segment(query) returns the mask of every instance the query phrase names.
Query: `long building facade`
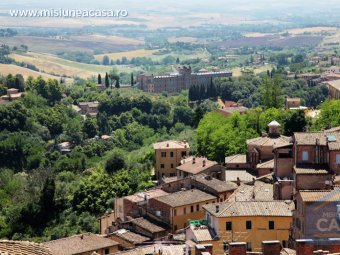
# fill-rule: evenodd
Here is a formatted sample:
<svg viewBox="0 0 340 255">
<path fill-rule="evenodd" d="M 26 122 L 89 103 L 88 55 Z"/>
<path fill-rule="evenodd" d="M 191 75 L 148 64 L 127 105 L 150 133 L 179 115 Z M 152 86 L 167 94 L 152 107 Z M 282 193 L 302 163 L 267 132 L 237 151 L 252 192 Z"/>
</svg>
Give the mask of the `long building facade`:
<svg viewBox="0 0 340 255">
<path fill-rule="evenodd" d="M 165 75 L 159 76 L 142 74 L 138 76 L 138 80 L 139 88 L 145 92 L 154 93 L 158 93 L 167 92 L 172 93 L 179 92 L 183 90 L 188 89 L 193 85 L 210 85 L 214 78 L 231 77 L 233 72 L 228 71 L 210 72 L 206 72 L 192 73 L 191 67 L 186 67 L 184 66 L 178 69 L 178 73 L 174 74 Z"/>
</svg>

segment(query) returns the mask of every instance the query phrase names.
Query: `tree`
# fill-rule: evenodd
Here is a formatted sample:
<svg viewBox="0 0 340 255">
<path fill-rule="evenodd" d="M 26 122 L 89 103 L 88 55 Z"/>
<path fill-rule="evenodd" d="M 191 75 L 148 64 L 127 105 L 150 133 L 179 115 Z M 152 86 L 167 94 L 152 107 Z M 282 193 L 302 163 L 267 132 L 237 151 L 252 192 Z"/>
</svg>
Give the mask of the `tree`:
<svg viewBox="0 0 340 255">
<path fill-rule="evenodd" d="M 131 79 L 130 77 L 131 81 L 131 86 L 134 86 L 134 76 L 132 72 L 131 74 Z"/>
<path fill-rule="evenodd" d="M 122 152 L 115 150 L 110 156 L 106 162 L 105 167 L 106 172 L 111 174 L 118 171 L 122 169 L 126 166 L 125 158 Z"/>
<path fill-rule="evenodd" d="M 110 85 L 108 84 L 110 84 L 109 81 L 108 73 L 106 71 L 105 80 L 105 87 L 108 88 L 109 88 Z"/>
<path fill-rule="evenodd" d="M 109 65 L 110 64 L 110 60 L 108 56 L 106 55 L 104 56 L 102 61 L 103 65 Z"/>
<path fill-rule="evenodd" d="M 98 74 L 98 84 L 102 84 L 101 76 L 102 75 Z"/>
<path fill-rule="evenodd" d="M 112 69 L 109 73 L 108 76 L 110 80 L 110 84 L 111 88 L 112 89 L 114 81 L 116 81 L 115 87 L 118 88 L 120 87 L 119 80 L 119 76 L 116 69 Z"/>
<path fill-rule="evenodd" d="M 303 110 L 293 110 L 295 111 L 290 111 L 290 112 L 284 121 L 284 129 L 285 133 L 284 134 L 288 136 L 292 136 L 294 132 L 304 132 L 306 127 L 307 123 L 305 116 L 305 114 Z"/>
<path fill-rule="evenodd" d="M 83 127 L 83 132 L 85 133 L 88 138 L 92 138 L 96 136 L 97 134 L 98 126 L 96 120 L 96 119 L 90 117 L 86 117 Z"/>
<path fill-rule="evenodd" d="M 178 58 L 177 56 L 176 63 L 177 64 L 181 63 L 180 62 L 179 56 Z"/>
</svg>

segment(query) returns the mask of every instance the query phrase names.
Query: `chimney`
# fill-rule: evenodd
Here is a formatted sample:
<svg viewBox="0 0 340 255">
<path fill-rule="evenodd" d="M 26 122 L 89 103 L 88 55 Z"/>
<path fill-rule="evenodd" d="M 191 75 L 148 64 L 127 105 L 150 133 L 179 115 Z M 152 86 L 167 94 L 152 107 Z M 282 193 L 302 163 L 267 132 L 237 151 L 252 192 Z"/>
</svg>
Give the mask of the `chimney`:
<svg viewBox="0 0 340 255">
<path fill-rule="evenodd" d="M 167 142 L 166 147 L 169 147 L 169 143 L 168 144 Z"/>
<path fill-rule="evenodd" d="M 196 159 L 197 158 L 193 157 L 192 162 L 192 164 L 195 164 Z"/>
<path fill-rule="evenodd" d="M 202 166 L 203 165 L 204 168 L 206 165 L 206 160 L 204 158 L 203 162 Z"/>
<path fill-rule="evenodd" d="M 239 177 L 237 177 L 237 181 L 236 182 L 239 187 L 241 183 L 241 182 Z"/>
<path fill-rule="evenodd" d="M 313 254 L 314 248 L 314 244 L 312 239 L 300 239 L 296 240 L 296 255 L 309 255 Z"/>
<path fill-rule="evenodd" d="M 219 205 L 216 205 L 216 213 L 220 212 L 219 211 Z"/>
<path fill-rule="evenodd" d="M 246 242 L 232 242 L 234 243 L 229 243 L 229 255 L 246 255 L 247 253 L 247 246 Z"/>
<path fill-rule="evenodd" d="M 262 249 L 263 255 L 280 255 L 281 249 L 282 249 L 280 241 L 276 240 L 272 241 L 262 241 Z"/>
<path fill-rule="evenodd" d="M 81 241 L 82 239 L 83 241 L 84 236 L 82 233 L 80 236 Z"/>
</svg>

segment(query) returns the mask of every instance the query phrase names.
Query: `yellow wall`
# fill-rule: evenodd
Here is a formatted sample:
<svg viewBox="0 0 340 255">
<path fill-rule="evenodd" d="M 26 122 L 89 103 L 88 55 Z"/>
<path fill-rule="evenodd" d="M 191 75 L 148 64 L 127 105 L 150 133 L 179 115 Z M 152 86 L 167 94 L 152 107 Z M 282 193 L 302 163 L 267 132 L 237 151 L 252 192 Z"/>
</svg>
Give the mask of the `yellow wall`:
<svg viewBox="0 0 340 255">
<path fill-rule="evenodd" d="M 170 221 L 173 227 L 173 231 L 175 231 L 175 226 L 177 226 L 177 230 L 185 228 L 188 224 L 188 220 L 199 220 L 204 219 L 204 217 L 205 213 L 202 207 L 207 204 L 210 203 L 218 201 L 216 200 L 218 199 L 213 199 L 211 200 L 210 200 L 199 203 L 189 205 L 173 208 L 171 210 L 170 217 Z M 191 206 L 193 206 L 194 211 L 192 213 L 191 210 Z M 197 212 L 197 205 L 199 205 L 199 209 Z M 184 215 L 184 208 L 186 208 L 186 212 Z M 176 211 L 176 217 L 175 214 L 175 209 Z"/>
<path fill-rule="evenodd" d="M 288 241 L 291 223 L 292 223 L 292 217 L 270 217 L 251 216 L 247 217 L 232 217 L 220 218 L 218 219 L 219 233 L 220 240 L 219 240 L 217 245 L 214 245 L 214 254 L 221 254 L 223 247 L 223 242 L 250 242 L 252 247 L 252 251 L 258 252 L 261 251 L 262 241 L 267 240 L 271 240 Z M 226 231 L 226 224 L 227 220 L 232 222 L 232 231 Z M 275 230 L 269 230 L 269 221 L 274 221 L 275 225 Z M 250 230 L 246 229 L 246 223 L 249 219 L 252 223 L 252 229 Z"/>
<path fill-rule="evenodd" d="M 165 177 L 170 177 L 171 175 L 176 176 L 176 167 L 179 166 L 182 159 L 182 152 L 186 152 L 186 156 L 189 156 L 189 148 L 182 148 L 178 149 L 172 148 L 166 148 L 162 149 L 155 149 L 155 174 L 157 179 L 161 179 L 163 173 Z M 162 157 L 161 154 L 162 152 L 166 152 L 166 157 Z M 175 152 L 173 157 L 170 156 L 171 152 Z M 161 164 L 165 165 L 164 169 L 161 168 Z M 173 168 L 171 168 L 171 164 L 173 164 Z"/>
</svg>

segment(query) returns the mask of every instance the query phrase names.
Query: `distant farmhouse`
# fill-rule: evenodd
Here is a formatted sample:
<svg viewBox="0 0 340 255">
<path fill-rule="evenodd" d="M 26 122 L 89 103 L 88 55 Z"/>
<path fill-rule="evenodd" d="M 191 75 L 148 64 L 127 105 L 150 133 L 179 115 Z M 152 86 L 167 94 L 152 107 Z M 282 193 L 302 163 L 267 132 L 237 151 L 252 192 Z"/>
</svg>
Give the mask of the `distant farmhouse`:
<svg viewBox="0 0 340 255">
<path fill-rule="evenodd" d="M 148 75 L 143 74 L 139 75 L 137 79 L 139 88 L 144 91 L 152 93 L 161 93 L 165 91 L 170 93 L 179 92 L 186 89 L 193 85 L 210 85 L 214 78 L 228 77 L 232 77 L 232 72 L 228 71 L 205 72 L 192 73 L 191 67 L 186 67 L 184 66 L 178 69 L 178 73 L 174 74 L 164 75 L 160 76 Z"/>
</svg>

